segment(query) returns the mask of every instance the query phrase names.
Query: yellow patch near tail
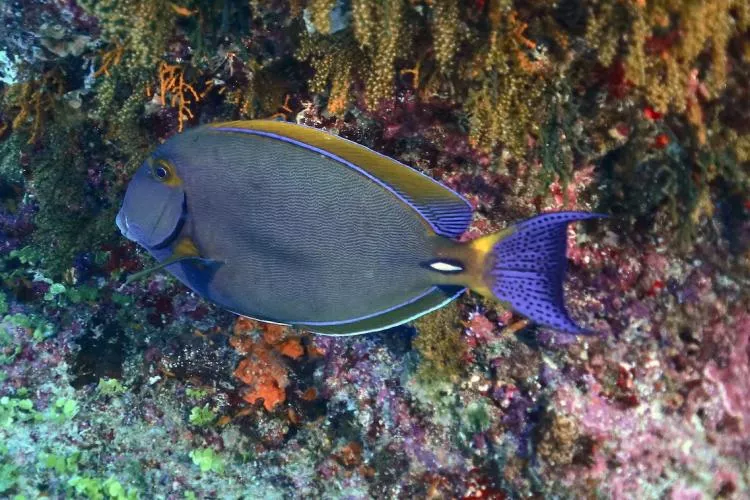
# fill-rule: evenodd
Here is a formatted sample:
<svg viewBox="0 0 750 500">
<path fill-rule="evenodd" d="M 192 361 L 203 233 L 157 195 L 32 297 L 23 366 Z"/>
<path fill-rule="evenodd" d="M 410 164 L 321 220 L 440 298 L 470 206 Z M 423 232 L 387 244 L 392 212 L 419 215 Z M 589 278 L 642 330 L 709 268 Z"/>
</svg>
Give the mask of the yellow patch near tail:
<svg viewBox="0 0 750 500">
<path fill-rule="evenodd" d="M 471 241 L 467 244 L 470 254 L 470 266 L 467 270 L 468 286 L 474 291 L 485 297 L 494 298 L 494 294 L 489 286 L 486 276 L 489 270 L 493 268 L 494 264 L 494 259 L 493 250 L 499 241 L 513 233 L 514 229 L 510 227 L 502 231 L 483 236 Z"/>
<path fill-rule="evenodd" d="M 512 226 L 502 231 L 480 237 L 467 243 L 459 243 L 449 240 L 445 240 L 436 257 L 438 261 L 440 259 L 456 260 L 464 264 L 464 271 L 456 274 L 443 276 L 441 284 L 459 285 L 464 286 L 485 297 L 494 298 L 494 295 L 488 283 L 487 274 L 495 265 L 493 251 L 498 242 L 516 231 Z"/>
</svg>

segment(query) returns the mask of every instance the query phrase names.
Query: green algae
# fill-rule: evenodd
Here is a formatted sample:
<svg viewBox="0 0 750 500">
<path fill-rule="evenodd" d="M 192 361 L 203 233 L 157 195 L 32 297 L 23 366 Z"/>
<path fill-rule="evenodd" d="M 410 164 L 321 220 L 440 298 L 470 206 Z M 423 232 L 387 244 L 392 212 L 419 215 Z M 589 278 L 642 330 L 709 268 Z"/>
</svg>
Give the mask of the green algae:
<svg viewBox="0 0 750 500">
<path fill-rule="evenodd" d="M 79 470 L 79 462 L 81 458 L 81 452 L 75 452 L 67 456 L 50 453 L 42 453 L 39 457 L 39 462 L 44 468 L 53 469 L 58 475 L 71 475 L 76 474 Z"/>
<path fill-rule="evenodd" d="M 208 390 L 201 388 L 196 388 L 188 387 L 185 391 L 187 396 L 192 399 L 199 400 L 205 398 L 208 394 Z"/>
<path fill-rule="evenodd" d="M 30 338 L 35 342 L 40 342 L 55 335 L 56 331 L 55 325 L 38 315 L 27 315 L 20 313 L 6 316 L 2 321 L 7 321 L 10 325 L 24 329 L 29 333 Z"/>
<path fill-rule="evenodd" d="M 216 419 L 216 414 L 207 404 L 202 407 L 197 406 L 192 408 L 188 419 L 190 423 L 196 426 L 203 427 L 211 425 Z"/>
<path fill-rule="evenodd" d="M 213 450 L 209 448 L 202 448 L 191 451 L 189 455 L 195 465 L 197 465 L 203 473 L 212 472 L 219 474 L 224 473 L 224 459 Z"/>
<path fill-rule="evenodd" d="M 5 396 L 0 397 L 0 427 L 9 428 L 17 422 L 23 422 L 31 420 L 35 418 L 36 412 L 33 411 L 33 401 L 26 398 L 17 398 Z"/>
<path fill-rule="evenodd" d="M 0 494 L 5 493 L 15 488 L 21 474 L 20 469 L 17 465 L 11 462 L 8 462 L 8 452 L 7 447 L 3 443 L 0 447 Z"/>
<path fill-rule="evenodd" d="M 487 401 L 481 400 L 472 401 L 465 407 L 461 416 L 461 421 L 464 432 L 470 435 L 476 433 L 486 432 L 492 424 L 492 418 L 489 409 L 490 406 Z"/>
<path fill-rule="evenodd" d="M 102 500 L 106 499 L 121 500 L 134 500 L 140 497 L 136 489 L 131 489 L 125 490 L 121 483 L 116 478 L 112 477 L 104 479 L 87 475 L 73 475 L 66 483 L 70 490 L 77 495 L 93 500 Z"/>
<path fill-rule="evenodd" d="M 113 378 L 100 378 L 97 387 L 97 392 L 104 396 L 114 396 L 122 394 L 126 392 L 127 388 L 121 384 L 120 380 Z"/>
</svg>

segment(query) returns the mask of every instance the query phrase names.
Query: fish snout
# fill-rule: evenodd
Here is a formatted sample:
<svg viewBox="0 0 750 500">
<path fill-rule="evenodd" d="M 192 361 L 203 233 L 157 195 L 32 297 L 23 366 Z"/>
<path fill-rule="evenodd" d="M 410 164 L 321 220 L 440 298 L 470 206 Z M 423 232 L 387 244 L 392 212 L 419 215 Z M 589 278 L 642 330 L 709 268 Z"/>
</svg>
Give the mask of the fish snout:
<svg viewBox="0 0 750 500">
<path fill-rule="evenodd" d="M 116 224 L 118 228 L 123 235 L 127 235 L 127 228 L 125 218 L 121 209 L 117 214 L 116 219 Z"/>
<path fill-rule="evenodd" d="M 129 224 L 127 217 L 121 208 L 116 217 L 116 224 L 123 236 L 124 236 L 128 239 L 137 243 L 138 241 L 138 227 L 132 224 Z"/>
</svg>

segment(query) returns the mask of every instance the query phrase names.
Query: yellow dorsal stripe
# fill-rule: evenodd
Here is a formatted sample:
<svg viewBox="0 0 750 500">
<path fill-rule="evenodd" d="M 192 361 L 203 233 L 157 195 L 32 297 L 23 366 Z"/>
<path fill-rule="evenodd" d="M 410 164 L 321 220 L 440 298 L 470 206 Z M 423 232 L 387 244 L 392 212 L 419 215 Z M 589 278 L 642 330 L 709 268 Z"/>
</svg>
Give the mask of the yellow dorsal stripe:
<svg viewBox="0 0 750 500">
<path fill-rule="evenodd" d="M 211 124 L 211 128 L 238 128 L 269 133 L 289 138 L 328 152 L 356 166 L 385 184 L 416 205 L 411 207 L 419 211 L 429 204 L 437 202 L 455 207 L 460 210 L 471 210 L 463 199 L 455 193 L 432 179 L 407 166 L 358 144 L 318 129 L 279 121 L 263 120 L 240 121 Z M 420 214 L 426 218 L 429 209 Z"/>
</svg>

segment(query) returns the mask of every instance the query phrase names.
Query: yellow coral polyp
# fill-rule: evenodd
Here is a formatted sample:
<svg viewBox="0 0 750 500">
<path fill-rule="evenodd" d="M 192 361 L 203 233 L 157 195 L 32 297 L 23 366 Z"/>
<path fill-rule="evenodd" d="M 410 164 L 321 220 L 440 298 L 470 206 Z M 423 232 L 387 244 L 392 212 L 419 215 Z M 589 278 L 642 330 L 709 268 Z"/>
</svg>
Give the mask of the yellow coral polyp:
<svg viewBox="0 0 750 500">
<path fill-rule="evenodd" d="M 176 19 L 180 14 L 173 9 L 169 0 L 80 0 L 79 5 L 87 12 L 98 18 L 103 40 L 119 40 L 128 49 L 122 56 L 126 67 L 131 70 L 141 70 L 155 66 L 165 50 Z"/>
<path fill-rule="evenodd" d="M 403 5 L 401 0 L 384 0 L 379 6 L 380 13 L 376 19 L 380 19 L 381 25 L 376 35 L 376 41 L 373 56 L 372 67 L 368 76 L 366 86 L 366 100 L 368 107 L 373 108 L 381 101 L 391 96 L 393 92 L 393 78 L 395 61 L 400 45 L 400 29 L 403 12 Z"/>
<path fill-rule="evenodd" d="M 331 25 L 330 20 L 331 12 L 335 6 L 337 0 L 310 0 L 309 6 L 312 22 L 318 31 L 325 34 L 329 33 L 331 29 Z"/>
<path fill-rule="evenodd" d="M 352 61 L 360 61 L 367 58 L 352 37 L 344 37 L 333 41 L 316 37 L 305 37 L 302 42 L 300 49 L 296 54 L 297 59 L 309 60 L 316 73 L 310 82 L 310 88 L 313 92 L 322 93 L 329 92 L 328 111 L 335 114 L 345 111 L 351 101 L 349 91 L 354 78 L 361 78 L 364 69 L 360 67 L 355 67 Z"/>
<path fill-rule="evenodd" d="M 433 5 L 433 35 L 436 59 L 441 69 L 445 73 L 449 73 L 452 69 L 454 65 L 454 59 L 458 46 L 458 37 L 459 17 L 458 4 L 457 0 L 434 0 Z"/>
<path fill-rule="evenodd" d="M 494 28 L 490 34 L 485 49 L 478 52 L 468 71 L 472 78 L 482 82 L 481 86 L 470 91 L 467 105 L 470 118 L 470 143 L 481 149 L 490 150 L 500 143 L 514 155 L 522 155 L 527 145 L 527 136 L 538 128 L 538 111 L 544 107 L 543 95 L 550 76 L 545 63 L 540 61 L 532 61 L 524 51 L 536 47 L 535 43 L 524 36 L 527 25 L 517 19 L 512 11 L 493 22 Z"/>
<path fill-rule="evenodd" d="M 728 62 L 727 57 L 730 40 L 750 28 L 750 4 L 745 0 L 699 0 L 687 2 L 678 0 L 661 0 L 618 2 L 594 0 L 591 8 L 586 37 L 591 46 L 597 46 L 599 59 L 606 66 L 611 66 L 618 54 L 620 47 L 624 48 L 626 76 L 645 96 L 646 100 L 659 112 L 686 112 L 691 105 L 690 74 L 696 68 L 702 68 L 701 80 L 711 97 L 716 97 L 726 87 Z M 693 108 L 693 120 L 696 112 Z"/>
</svg>

